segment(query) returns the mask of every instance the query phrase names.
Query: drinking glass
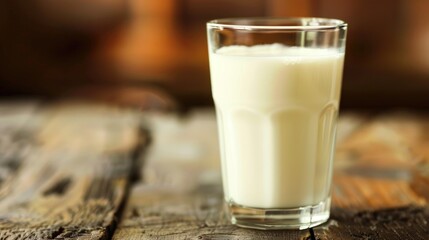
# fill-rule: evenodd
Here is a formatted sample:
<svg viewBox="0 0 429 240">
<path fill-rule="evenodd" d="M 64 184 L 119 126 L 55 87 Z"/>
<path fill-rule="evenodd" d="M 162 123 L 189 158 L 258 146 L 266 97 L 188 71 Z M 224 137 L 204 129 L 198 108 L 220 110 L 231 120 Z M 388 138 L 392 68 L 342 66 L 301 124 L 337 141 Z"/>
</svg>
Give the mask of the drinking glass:
<svg viewBox="0 0 429 240">
<path fill-rule="evenodd" d="M 216 108 L 221 154 L 222 175 L 225 199 L 232 223 L 244 227 L 262 229 L 304 229 L 321 224 L 329 219 L 331 195 L 332 175 L 336 131 L 346 39 L 347 24 L 340 20 L 317 18 L 234 18 L 209 21 L 207 27 L 212 93 Z"/>
</svg>

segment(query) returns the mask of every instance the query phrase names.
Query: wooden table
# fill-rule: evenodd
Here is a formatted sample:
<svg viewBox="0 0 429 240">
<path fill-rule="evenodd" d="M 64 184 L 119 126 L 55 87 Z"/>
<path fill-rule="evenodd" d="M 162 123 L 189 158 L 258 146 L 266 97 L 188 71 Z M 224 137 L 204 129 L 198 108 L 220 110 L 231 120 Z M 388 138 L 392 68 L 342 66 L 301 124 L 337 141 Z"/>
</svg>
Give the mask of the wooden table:
<svg viewBox="0 0 429 240">
<path fill-rule="evenodd" d="M 310 230 L 300 231 L 261 231 L 238 228 L 228 222 L 223 206 L 215 116 L 212 110 L 198 110 L 180 118 L 177 114 L 147 113 L 99 105 L 70 103 L 52 104 L 40 104 L 32 102 L 0 102 L 0 239 L 390 239 L 429 239 L 429 115 L 402 112 L 378 114 L 345 113 L 340 117 L 338 143 L 335 165 L 332 216 L 328 223 Z"/>
</svg>

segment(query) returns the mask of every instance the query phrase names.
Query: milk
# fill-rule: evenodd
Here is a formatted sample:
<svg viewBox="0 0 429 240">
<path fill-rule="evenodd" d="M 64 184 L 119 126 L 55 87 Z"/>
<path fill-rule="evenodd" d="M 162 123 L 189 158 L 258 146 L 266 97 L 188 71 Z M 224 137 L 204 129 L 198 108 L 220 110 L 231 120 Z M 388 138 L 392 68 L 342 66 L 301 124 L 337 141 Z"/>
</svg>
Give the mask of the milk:
<svg viewBox="0 0 429 240">
<path fill-rule="evenodd" d="M 212 91 L 217 113 L 221 151 L 223 181 L 226 201 L 229 203 L 258 208 L 291 208 L 315 205 L 329 198 L 332 173 L 332 163 L 334 148 L 336 124 L 340 93 L 344 54 L 332 49 L 315 49 L 288 47 L 279 44 L 248 46 L 231 46 L 218 49 L 215 53 L 210 52 L 210 62 Z"/>
</svg>

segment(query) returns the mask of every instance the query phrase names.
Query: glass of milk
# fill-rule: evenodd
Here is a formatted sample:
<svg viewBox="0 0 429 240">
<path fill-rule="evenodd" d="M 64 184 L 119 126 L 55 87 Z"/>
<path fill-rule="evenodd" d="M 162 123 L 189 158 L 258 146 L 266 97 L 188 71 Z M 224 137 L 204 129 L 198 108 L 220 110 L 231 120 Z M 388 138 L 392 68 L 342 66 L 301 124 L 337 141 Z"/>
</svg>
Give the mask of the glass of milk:
<svg viewBox="0 0 429 240">
<path fill-rule="evenodd" d="M 330 212 L 330 199 L 336 131 L 346 39 L 347 24 L 340 20 L 316 18 L 251 18 L 249 19 L 224 19 L 214 20 L 207 23 L 212 93 L 216 108 L 221 151 L 222 174 L 225 200 L 228 207 L 232 223 L 244 227 L 260 229 L 304 229 L 318 225 L 328 220 Z"/>
</svg>

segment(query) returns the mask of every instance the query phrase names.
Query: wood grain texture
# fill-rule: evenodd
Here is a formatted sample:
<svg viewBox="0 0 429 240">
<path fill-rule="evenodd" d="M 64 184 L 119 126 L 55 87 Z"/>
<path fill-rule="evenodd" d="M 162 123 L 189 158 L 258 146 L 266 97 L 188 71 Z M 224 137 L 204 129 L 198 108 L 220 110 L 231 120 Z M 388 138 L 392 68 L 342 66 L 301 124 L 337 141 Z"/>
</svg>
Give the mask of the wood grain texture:
<svg viewBox="0 0 429 240">
<path fill-rule="evenodd" d="M 329 222 L 314 229 L 315 233 L 317 239 L 331 239 L 348 240 L 353 239 L 396 240 L 410 239 L 421 240 L 425 240 L 429 238 L 429 230 L 428 226 L 429 218 L 429 210 L 427 207 L 405 206 L 407 207 L 387 208 L 383 208 L 375 210 L 367 210 L 361 211 L 350 209 L 343 209 L 333 208 Z"/>
<path fill-rule="evenodd" d="M 31 103 L 0 103 L 0 239 L 111 239 L 167 239 L 311 239 L 311 231 L 261 231 L 239 228 L 230 224 L 223 204 L 216 123 L 213 111 L 199 111 L 180 118 L 176 115 L 160 114 L 147 114 L 142 122 L 140 115 L 131 111 L 98 105 L 66 104 L 43 106 Z M 315 239 L 429 239 L 429 116 L 403 113 L 373 116 L 357 114 L 343 115 L 340 120 L 334 178 L 332 215 L 327 223 L 314 229 Z M 142 158 L 137 154 L 147 142 L 147 133 L 141 129 L 142 124 L 150 129 L 153 143 Z M 144 176 L 128 193 L 131 175 Z M 127 200 L 119 227 L 115 228 L 122 211 L 122 205 Z"/>
<path fill-rule="evenodd" d="M 132 194 L 127 206 L 124 218 L 114 235 L 114 239 L 250 239 L 306 239 L 310 234 L 306 231 L 263 231 L 240 228 L 231 225 L 226 215 L 226 212 L 223 207 L 223 201 L 222 190 L 219 185 L 204 185 L 192 192 L 182 192 L 169 188 L 150 187 L 144 185 L 140 185 L 133 188 Z"/>
<path fill-rule="evenodd" d="M 319 239 L 429 239 L 429 215 L 428 208 L 429 182 L 427 149 L 429 141 L 429 118 L 419 115 L 396 113 L 372 117 L 353 114 L 344 115 L 340 118 L 337 154 L 335 166 L 332 215 L 329 222 L 314 229 L 315 237 Z M 195 114 L 185 119 L 179 119 L 175 116 L 155 116 L 147 122 L 152 126 L 154 143 L 149 149 L 143 172 L 146 179 L 133 187 L 122 220 L 112 239 L 311 239 L 309 231 L 258 231 L 239 228 L 230 224 L 223 207 L 216 133 L 216 127 L 214 115 L 208 112 Z"/>
<path fill-rule="evenodd" d="M 24 125 L 19 128 L 7 127 L 11 133 L 0 143 L 0 149 L 16 149 L 0 153 L 1 164 L 11 162 L 10 157 L 14 157 L 14 165 L 0 185 L 0 239 L 108 239 L 116 223 L 120 207 L 125 199 L 131 170 L 133 166 L 133 153 L 143 140 L 139 133 L 139 121 L 137 115 L 126 111 L 97 105 L 63 104 L 56 106 L 45 106 L 32 114 Z M 27 151 L 21 138 L 31 142 L 31 147 L 25 155 L 20 151 Z M 28 129 L 27 125 L 32 125 L 31 130 L 26 132 L 31 136 L 20 136 L 21 128 Z M 39 123 L 34 125 L 37 118 Z"/>
<path fill-rule="evenodd" d="M 0 186 L 11 178 L 18 168 L 21 162 L 31 151 L 34 147 L 36 141 L 34 138 L 35 132 L 40 126 L 40 119 L 35 118 L 35 113 L 37 110 L 37 103 L 30 101 L 25 102 L 4 102 L 0 103 Z M 30 121 L 31 118 L 34 121 Z"/>
</svg>

